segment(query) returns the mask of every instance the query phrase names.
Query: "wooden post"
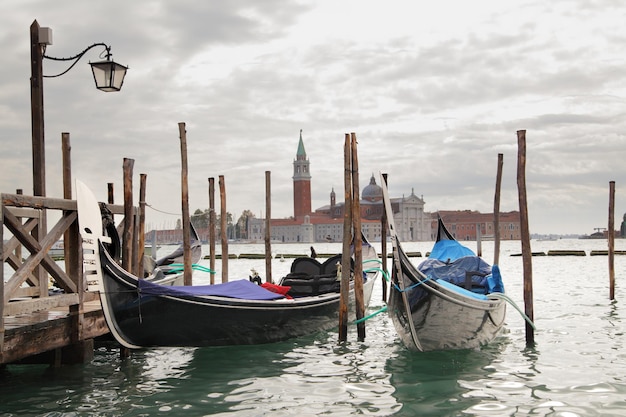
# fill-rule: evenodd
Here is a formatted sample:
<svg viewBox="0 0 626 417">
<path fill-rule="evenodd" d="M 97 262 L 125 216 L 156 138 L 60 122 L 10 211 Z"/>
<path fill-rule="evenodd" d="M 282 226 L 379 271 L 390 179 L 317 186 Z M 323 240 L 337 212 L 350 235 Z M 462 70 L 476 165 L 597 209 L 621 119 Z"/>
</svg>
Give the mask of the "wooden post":
<svg viewBox="0 0 626 417">
<path fill-rule="evenodd" d="M 44 106 L 43 93 L 43 70 L 42 66 L 43 56 L 43 49 L 39 41 L 39 32 L 40 26 L 35 19 L 30 27 L 31 65 L 31 76 L 30 80 L 31 90 L 31 116 L 32 138 L 32 150 L 33 196 L 46 196 L 45 156 Z M 47 233 L 47 223 L 46 210 L 42 210 L 38 220 L 38 224 L 32 230 L 31 234 L 39 243 Z M 47 296 L 48 292 L 47 283 L 47 273 L 42 266 L 38 266 L 32 273 L 38 277 L 40 292 L 40 296 Z"/>
<path fill-rule="evenodd" d="M 107 203 L 113 205 L 114 203 L 114 184 L 112 183 L 107 183 Z M 124 359 L 130 357 L 131 353 L 130 349 L 121 345 L 120 346 L 120 358 Z M 131 177 L 132 179 L 132 175 L 131 173 Z"/>
<path fill-rule="evenodd" d="M 83 363 L 89 361 L 93 358 L 93 340 L 84 340 L 84 298 L 86 283 L 82 271 L 82 257 L 80 233 L 77 219 L 70 226 L 64 234 L 64 260 L 67 273 L 71 280 L 76 283 L 76 293 L 78 297 L 78 303 L 69 306 L 70 319 L 70 336 L 71 345 L 66 347 L 63 354 L 67 357 L 66 362 L 75 363 Z M 72 200 L 71 149 L 69 132 L 62 132 L 62 160 L 63 182 L 63 199 Z"/>
<path fill-rule="evenodd" d="M 129 158 L 124 158 L 123 167 L 124 199 L 124 222 L 122 244 L 122 266 L 127 272 L 132 272 L 132 240 L 134 224 L 133 219 L 133 196 L 132 181 L 134 160 Z"/>
<path fill-rule="evenodd" d="M 188 190 L 188 173 L 187 152 L 186 131 L 184 122 L 178 123 L 180 136 L 182 168 L 181 173 L 182 199 L 182 209 L 183 241 L 183 247 L 184 253 L 183 257 L 184 261 L 184 285 L 192 286 L 192 275 L 191 246 L 190 216 Z"/>
<path fill-rule="evenodd" d="M 526 130 L 517 130 L 518 146 L 518 162 L 517 177 L 520 213 L 521 241 L 523 264 L 525 313 L 532 322 L 534 320 L 532 269 L 532 253 L 530 245 L 530 237 L 528 219 L 526 188 L 525 177 L 526 153 Z M 534 331 L 530 323 L 526 322 L 526 341 L 527 345 L 534 345 Z"/>
<path fill-rule="evenodd" d="M 500 243 L 500 202 L 501 186 L 502 178 L 503 158 L 503 154 L 499 152 L 498 156 L 497 169 L 496 186 L 494 198 L 494 258 L 493 265 L 499 265 Z"/>
<path fill-rule="evenodd" d="M 114 184 L 112 183 L 108 183 L 107 186 L 107 192 L 108 204 L 114 204 Z"/>
<path fill-rule="evenodd" d="M 340 301 L 339 314 L 339 341 L 344 343 L 347 339 L 348 308 L 349 298 L 349 285 L 351 269 L 350 254 L 350 249 L 352 238 L 352 191 L 351 168 L 351 140 L 349 134 L 345 134 L 344 153 L 344 190 L 345 202 L 343 232 L 342 262 L 341 269 Z"/>
<path fill-rule="evenodd" d="M 83 288 L 82 275 L 80 265 L 78 258 L 80 243 L 78 239 L 78 235 L 79 231 L 77 223 L 75 221 L 64 234 L 64 259 L 65 267 L 69 277 L 76 282 L 78 290 L 82 284 Z M 66 132 L 62 132 L 62 160 L 63 182 L 63 198 L 68 200 L 72 199 L 71 153 L 70 134 Z M 83 291 L 77 291 L 80 305 L 83 299 Z M 82 311 L 82 304 L 80 308 Z"/>
<path fill-rule="evenodd" d="M 265 231 L 265 255 L 266 277 L 266 282 L 271 283 L 273 282 L 272 277 L 272 269 L 271 265 L 272 261 L 271 246 L 271 172 L 266 170 L 265 175 L 266 197 L 266 208 Z"/>
<path fill-rule="evenodd" d="M 355 262 L 354 271 L 355 312 L 357 320 L 361 320 L 364 316 L 363 271 L 361 228 L 360 201 L 357 141 L 355 133 L 351 133 L 352 180 L 352 192 L 353 196 L 352 201 L 353 238 Z M 365 338 L 365 321 L 359 321 L 357 325 L 358 340 L 362 342 Z"/>
<path fill-rule="evenodd" d="M 221 236 L 222 268 L 222 283 L 228 282 L 228 247 L 227 224 L 226 199 L 226 191 L 225 187 L 224 176 L 220 175 L 218 180 L 220 189 L 220 196 L 221 210 L 220 214 L 221 218 L 220 232 Z"/>
<path fill-rule="evenodd" d="M 214 194 L 215 196 L 215 188 L 214 179 L 215 178 L 211 177 L 208 179 L 209 183 L 209 243 L 210 259 L 210 263 L 209 267 L 211 271 L 210 276 L 210 283 L 211 285 L 215 284 L 215 258 L 216 236 L 216 224 L 215 201 Z"/>
<path fill-rule="evenodd" d="M 21 260 L 22 259 L 22 244 L 18 244 L 16 247 L 14 252 L 17 259 Z M 16 189 L 16 194 L 19 195 L 23 195 L 23 189 Z M 2 213 L 0 210 L 0 221 L 2 218 Z M 0 254 L 4 253 L 0 250 Z M 22 219 L 20 218 L 19 218 L 21 223 Z M 3 222 L 0 222 L 0 226 L 1 224 Z M 4 298 L 0 298 L 0 300 L 2 299 Z M 2 283 L 4 282 L 3 280 Z"/>
<path fill-rule="evenodd" d="M 82 280 L 82 261 L 79 261 L 78 255 L 80 251 L 80 241 L 78 224 L 75 221 L 64 235 L 64 257 L 65 267 L 69 277 L 77 280 Z M 62 135 L 62 153 L 63 175 L 63 195 L 65 199 L 72 200 L 72 194 L 71 155 L 70 134 L 65 131 Z"/>
<path fill-rule="evenodd" d="M 388 229 L 387 221 L 386 210 L 384 210 L 381 219 L 381 257 L 382 267 L 383 273 L 381 277 L 382 285 L 382 298 L 383 302 L 387 302 L 387 283 L 386 279 L 387 273 L 387 227 Z M 384 173 L 382 174 L 385 187 L 387 184 L 387 180 L 388 174 Z"/>
<path fill-rule="evenodd" d="M 138 210 L 133 206 L 133 212 L 132 219 L 133 223 L 132 236 L 132 255 L 131 270 L 133 275 L 138 276 L 138 261 L 139 249 L 138 245 L 139 237 L 139 217 Z"/>
<path fill-rule="evenodd" d="M 477 256 L 482 257 L 482 236 L 481 223 L 476 223 L 476 231 L 477 251 Z"/>
<path fill-rule="evenodd" d="M 30 80 L 31 90 L 31 112 L 32 142 L 33 196 L 46 196 L 45 171 L 45 142 L 44 119 L 43 84 L 43 50 L 39 40 L 39 32 L 40 26 L 36 20 L 30 25 L 31 57 L 31 76 Z"/>
<path fill-rule="evenodd" d="M 615 281 L 614 258 L 614 240 L 615 236 L 614 217 L 615 184 L 615 181 L 610 181 L 609 206 L 608 233 L 608 251 L 609 273 L 609 278 L 610 282 L 609 289 L 609 296 L 610 300 L 615 300 Z"/>
<path fill-rule="evenodd" d="M 146 193 L 147 174 L 140 174 L 140 182 L 139 205 L 139 221 L 138 228 L 137 261 L 136 276 L 140 278 L 144 277 L 145 236 L 146 200 L 145 202 Z"/>
</svg>

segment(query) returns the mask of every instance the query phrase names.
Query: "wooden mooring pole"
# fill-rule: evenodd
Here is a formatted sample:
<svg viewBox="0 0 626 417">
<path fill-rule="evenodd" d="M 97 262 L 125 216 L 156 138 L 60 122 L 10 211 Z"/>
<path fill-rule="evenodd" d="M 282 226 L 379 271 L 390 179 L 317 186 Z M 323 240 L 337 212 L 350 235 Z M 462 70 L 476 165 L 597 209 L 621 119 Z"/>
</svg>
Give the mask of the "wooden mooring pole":
<svg viewBox="0 0 626 417">
<path fill-rule="evenodd" d="M 137 267 L 135 272 L 136 276 L 140 278 L 144 276 L 144 267 L 145 245 L 145 228 L 146 206 L 146 196 L 147 174 L 140 174 L 139 210 L 138 219 L 138 237 L 136 263 Z"/>
<path fill-rule="evenodd" d="M 132 261 L 133 257 L 132 248 L 132 239 L 134 226 L 133 215 L 133 188 L 132 181 L 134 160 L 129 158 L 124 158 L 123 163 L 123 183 L 124 205 L 124 224 L 122 238 L 122 266 L 127 272 L 132 272 Z"/>
<path fill-rule="evenodd" d="M 532 269 L 532 253 L 530 245 L 530 237 L 528 219 L 525 173 L 526 157 L 526 130 L 517 130 L 518 146 L 518 160 L 517 177 L 520 213 L 521 242 L 523 263 L 525 315 L 532 321 L 534 320 Z M 526 344 L 530 346 L 534 345 L 534 329 L 528 321 L 525 323 L 526 337 Z"/>
<path fill-rule="evenodd" d="M 359 181 L 358 160 L 357 141 L 355 133 L 351 133 L 352 189 L 352 213 L 353 211 L 352 219 L 354 254 L 354 281 L 355 303 L 355 311 L 356 315 L 358 340 L 362 342 L 365 338 L 365 322 L 361 320 L 364 316 L 363 274 L 362 244 L 361 233 L 361 223 L 360 206 Z"/>
<path fill-rule="evenodd" d="M 191 258 L 191 245 L 190 241 L 191 232 L 189 203 L 188 182 L 187 144 L 185 124 L 184 122 L 178 122 L 181 151 L 181 176 L 182 204 L 183 245 L 184 285 L 191 286 L 192 284 L 192 277 L 193 269 Z"/>
<path fill-rule="evenodd" d="M 384 209 L 381 219 L 381 257 L 382 267 L 383 273 L 381 278 L 382 282 L 382 298 L 383 302 L 387 302 L 387 283 L 386 279 L 387 273 L 387 231 L 388 227 L 387 222 L 386 212 Z M 388 175 L 387 173 L 382 173 L 383 179 L 386 187 Z"/>
<path fill-rule="evenodd" d="M 493 265 L 499 265 L 500 245 L 500 201 L 503 165 L 503 153 L 498 153 L 497 169 L 496 184 L 494 196 L 494 258 Z"/>
<path fill-rule="evenodd" d="M 344 155 L 344 174 L 345 196 L 344 225 L 342 256 L 339 317 L 339 342 L 347 341 L 347 329 L 349 310 L 349 290 L 351 270 L 350 246 L 354 244 L 354 269 L 353 273 L 355 298 L 355 309 L 357 324 L 358 341 L 363 341 L 365 337 L 365 327 L 363 321 L 357 321 L 364 317 L 363 277 L 362 256 L 361 222 L 359 198 L 358 163 L 358 158 L 356 133 L 345 134 Z"/>
<path fill-rule="evenodd" d="M 272 277 L 272 268 L 271 239 L 271 171 L 265 171 L 266 204 L 265 232 L 265 260 L 266 278 L 266 282 L 271 283 L 273 282 Z"/>
<path fill-rule="evenodd" d="M 614 221 L 615 187 L 615 181 L 610 181 L 609 186 L 609 191 L 608 236 L 608 252 L 609 274 L 609 296 L 610 300 L 615 300 L 615 281 L 614 258 L 614 246 L 615 232 Z"/>
<path fill-rule="evenodd" d="M 215 258 L 216 236 L 216 224 L 215 201 L 215 181 L 213 177 L 208 178 L 209 184 L 209 239 L 210 263 L 209 267 L 211 272 L 210 275 L 210 283 L 211 285 L 215 284 Z"/>
<path fill-rule="evenodd" d="M 220 174 L 219 178 L 220 198 L 221 207 L 220 216 L 220 226 L 222 262 L 222 283 L 228 282 L 228 247 L 227 224 L 226 199 L 226 192 L 224 176 Z"/>
<path fill-rule="evenodd" d="M 349 291 L 350 271 L 351 267 L 350 257 L 345 255 L 350 253 L 350 248 L 352 237 L 352 191 L 351 168 L 351 157 L 350 153 L 351 145 L 351 139 L 349 134 L 345 134 L 344 153 L 344 189 L 345 207 L 344 212 L 342 258 L 340 294 L 339 319 L 339 342 L 345 342 L 347 337 Z"/>
</svg>

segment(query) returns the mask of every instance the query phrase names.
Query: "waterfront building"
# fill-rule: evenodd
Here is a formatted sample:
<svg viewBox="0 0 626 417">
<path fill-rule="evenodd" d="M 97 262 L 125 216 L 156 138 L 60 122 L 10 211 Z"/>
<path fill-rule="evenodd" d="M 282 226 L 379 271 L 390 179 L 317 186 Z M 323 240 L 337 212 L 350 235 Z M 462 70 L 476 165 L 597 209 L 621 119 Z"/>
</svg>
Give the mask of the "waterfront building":
<svg viewBox="0 0 626 417">
<path fill-rule="evenodd" d="M 271 239 L 276 242 L 293 243 L 340 242 L 343 238 L 343 220 L 345 209 L 345 202 L 337 202 L 335 190 L 331 190 L 328 204 L 311 211 L 311 179 L 310 162 L 306 154 L 301 130 L 295 159 L 293 163 L 294 216 L 284 219 L 271 219 Z M 429 240 L 431 233 L 430 215 L 424 212 L 425 203 L 422 197 L 418 197 L 412 189 L 410 196 L 391 199 L 397 233 L 402 241 L 418 241 Z M 382 196 L 382 189 L 377 182 L 373 173 L 368 184 L 364 187 L 360 195 L 360 212 L 363 233 L 369 241 L 381 241 L 381 217 L 384 211 Z M 265 235 L 265 220 L 256 218 L 249 221 L 248 235 L 251 240 L 263 240 Z"/>
</svg>

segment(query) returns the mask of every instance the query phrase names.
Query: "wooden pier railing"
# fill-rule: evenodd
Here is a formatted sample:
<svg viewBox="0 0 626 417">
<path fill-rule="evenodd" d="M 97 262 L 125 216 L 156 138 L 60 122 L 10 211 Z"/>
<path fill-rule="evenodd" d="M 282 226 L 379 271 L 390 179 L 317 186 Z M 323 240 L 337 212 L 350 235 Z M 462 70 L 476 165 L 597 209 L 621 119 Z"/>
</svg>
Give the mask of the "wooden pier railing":
<svg viewBox="0 0 626 417">
<path fill-rule="evenodd" d="M 79 233 L 76 201 L 73 200 L 2 193 L 0 197 L 0 251 L 3 265 L 0 271 L 0 365 L 52 351 L 57 352 L 56 359 L 66 362 L 79 361 L 86 355 L 93 355 L 93 338 L 109 332 L 103 318 L 97 293 L 87 293 L 82 270 L 82 246 Z M 50 248 L 63 237 L 65 254 L 65 268 L 61 267 L 49 254 Z M 68 348 L 76 358 L 59 358 L 59 350 Z M 123 206 L 108 205 L 114 214 L 124 213 Z M 59 218 L 51 228 L 47 228 L 47 220 Z M 49 292 L 51 283 L 63 291 Z M 9 269 L 13 270 L 12 276 L 6 277 L 5 273 Z"/>
</svg>

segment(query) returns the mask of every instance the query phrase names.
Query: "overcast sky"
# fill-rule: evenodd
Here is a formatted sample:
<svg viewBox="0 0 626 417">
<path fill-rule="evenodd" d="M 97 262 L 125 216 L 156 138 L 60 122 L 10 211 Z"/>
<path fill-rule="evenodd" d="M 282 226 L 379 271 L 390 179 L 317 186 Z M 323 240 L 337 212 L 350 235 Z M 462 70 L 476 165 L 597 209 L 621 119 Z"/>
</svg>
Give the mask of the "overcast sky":
<svg viewBox="0 0 626 417">
<path fill-rule="evenodd" d="M 343 135 L 352 132 L 357 134 L 361 190 L 374 172 L 388 172 L 391 196 L 423 195 L 426 211 L 466 209 L 493 212 L 498 153 L 504 153 L 501 211 L 519 210 L 517 180 L 518 130 L 526 130 L 526 181 L 531 233 L 589 233 L 608 224 L 609 181 L 616 181 L 615 225 L 618 229 L 626 209 L 626 61 L 626 3 L 615 0 L 527 1 L 397 0 L 375 1 L 252 0 L 212 1 L 135 1 L 3 0 L 0 15 L 0 144 L 0 191 L 32 193 L 30 101 L 29 28 L 34 19 L 53 30 L 53 44 L 45 51 L 49 56 L 68 57 L 99 41 L 111 45 L 114 60 L 130 67 L 121 93 L 104 93 L 95 89 L 88 61 L 98 61 L 101 48 L 92 49 L 67 75 L 44 80 L 47 196 L 61 197 L 61 132 L 71 132 L 73 176 L 87 183 L 101 200 L 106 200 L 107 182 L 115 182 L 116 202 L 122 204 L 122 158 L 134 158 L 135 190 L 138 196 L 139 174 L 147 173 L 147 203 L 161 212 L 181 213 L 181 161 L 178 122 L 186 122 L 191 210 L 208 208 L 208 177 L 225 176 L 228 209 L 236 219 L 247 209 L 265 216 L 265 171 L 271 171 L 272 218 L 293 215 L 292 175 L 300 128 L 311 164 L 313 209 L 328 204 L 332 187 L 343 200 Z M 178 217 L 148 209 L 147 222 L 154 227 L 173 227 Z M 46 59 L 43 74 L 52 75 L 66 68 Z"/>
</svg>

